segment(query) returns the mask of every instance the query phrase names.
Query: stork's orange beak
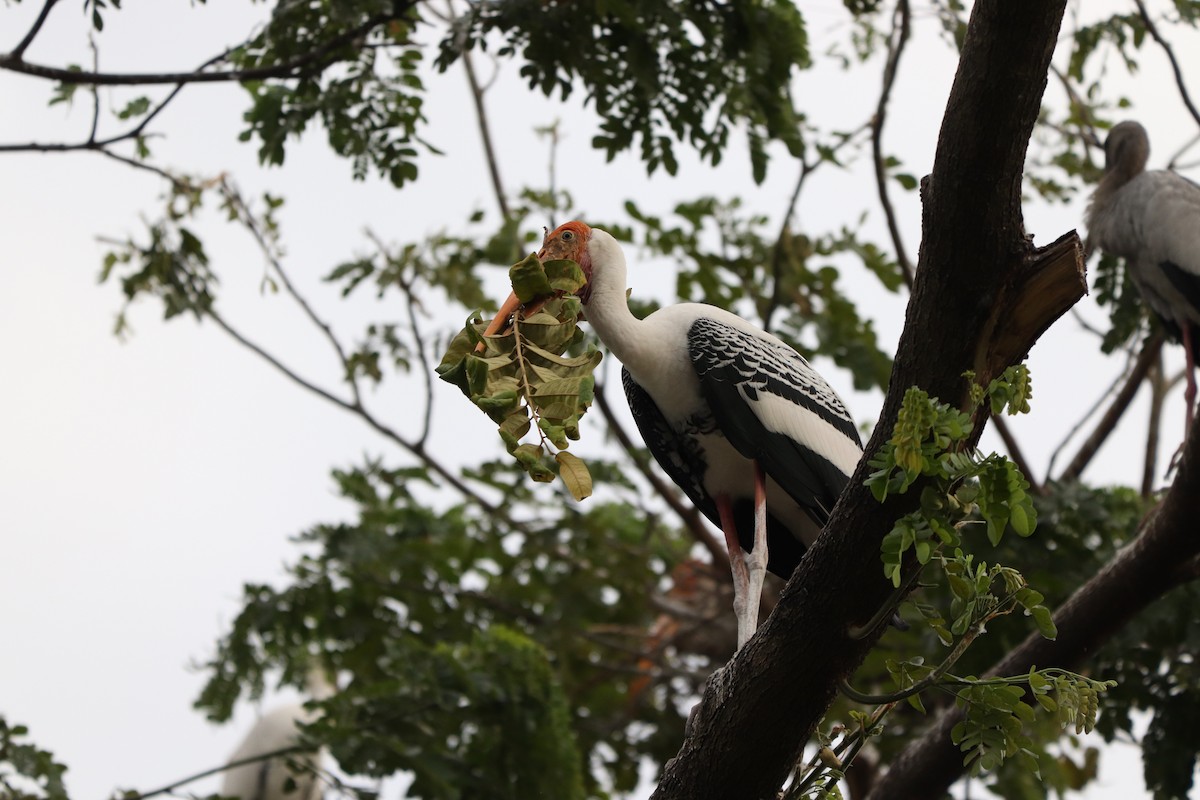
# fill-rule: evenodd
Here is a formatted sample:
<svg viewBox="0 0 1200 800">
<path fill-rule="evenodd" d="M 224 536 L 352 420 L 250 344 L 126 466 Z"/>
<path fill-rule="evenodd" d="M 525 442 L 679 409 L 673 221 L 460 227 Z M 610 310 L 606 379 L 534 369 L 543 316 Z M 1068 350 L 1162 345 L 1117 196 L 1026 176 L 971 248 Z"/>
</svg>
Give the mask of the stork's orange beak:
<svg viewBox="0 0 1200 800">
<path fill-rule="evenodd" d="M 523 306 L 515 293 L 511 293 L 501 306 L 496 315 L 484 331 L 484 337 L 506 332 L 511 318 L 517 313 L 522 313 L 522 316 L 529 316 L 543 307 L 550 297 L 541 298 Z M 486 346 L 482 342 L 475 347 L 475 353 L 481 353 Z"/>
<path fill-rule="evenodd" d="M 510 320 L 516 312 L 528 317 L 543 307 L 550 297 L 541 298 L 528 304 L 523 307 L 515 293 L 510 293 L 509 297 L 504 301 L 496 315 L 484 331 L 484 337 L 506 332 Z M 550 232 L 546 232 L 542 248 L 538 252 L 537 256 L 540 261 L 545 261 L 547 257 L 547 243 L 550 238 Z M 474 353 L 480 353 L 485 349 L 485 345 L 481 343 L 476 346 Z"/>
</svg>

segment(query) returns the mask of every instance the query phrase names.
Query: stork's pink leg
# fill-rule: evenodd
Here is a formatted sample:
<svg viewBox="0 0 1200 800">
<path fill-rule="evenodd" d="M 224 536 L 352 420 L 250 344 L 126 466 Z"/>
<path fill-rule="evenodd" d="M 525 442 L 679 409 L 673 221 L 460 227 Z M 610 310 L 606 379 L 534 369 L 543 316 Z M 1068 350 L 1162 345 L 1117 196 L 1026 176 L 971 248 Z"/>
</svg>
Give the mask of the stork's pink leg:
<svg viewBox="0 0 1200 800">
<path fill-rule="evenodd" d="M 750 576 L 745 554 L 740 545 L 731 504 L 727 495 L 722 494 L 716 497 L 716 503 L 727 545 L 734 587 L 734 609 L 738 627 L 738 649 L 750 638 L 757 624 L 747 616 L 757 611 L 757 607 L 750 613 L 748 598 L 750 582 Z"/>
<path fill-rule="evenodd" d="M 758 461 L 754 461 L 754 482 L 755 490 L 754 523 L 754 548 L 745 558 L 749 575 L 748 600 L 751 609 L 748 613 L 750 628 L 747 638 L 755 632 L 763 585 L 767 569 L 768 557 L 766 504 L 766 477 L 763 469 Z"/>
<path fill-rule="evenodd" d="M 727 495 L 717 496 L 716 502 L 729 554 L 734 586 L 734 609 L 738 624 L 738 648 L 744 645 L 756 630 L 758 613 L 767 562 L 765 476 L 760 466 L 755 461 L 755 544 L 751 553 L 744 552 L 739 542 L 731 504 Z"/>
<path fill-rule="evenodd" d="M 1195 365 L 1191 339 L 1191 323 L 1186 321 L 1181 325 L 1186 364 L 1186 378 L 1185 401 L 1187 406 L 1186 413 L 1185 439 L 1190 430 L 1194 413 L 1197 389 L 1194 376 L 1194 369 Z"/>
</svg>

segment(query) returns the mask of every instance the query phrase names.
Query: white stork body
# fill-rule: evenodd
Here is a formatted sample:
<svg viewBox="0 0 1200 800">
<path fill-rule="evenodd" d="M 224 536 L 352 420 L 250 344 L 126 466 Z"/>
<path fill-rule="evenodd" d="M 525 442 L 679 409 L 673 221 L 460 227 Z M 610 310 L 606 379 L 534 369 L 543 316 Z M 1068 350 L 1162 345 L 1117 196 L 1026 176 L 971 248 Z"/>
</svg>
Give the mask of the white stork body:
<svg viewBox="0 0 1200 800">
<path fill-rule="evenodd" d="M 322 793 L 316 774 L 320 758 L 312 754 L 297 753 L 286 757 L 280 756 L 242 764 L 227 769 L 220 794 L 225 797 L 234 797 L 243 800 L 320 800 Z M 296 745 L 299 740 L 298 722 L 312 722 L 312 715 L 302 704 L 295 704 L 276 708 L 259 718 L 228 761 L 234 763 L 282 750 Z M 289 783 L 294 783 L 294 788 L 289 790 Z"/>
<path fill-rule="evenodd" d="M 573 258 L 590 278 L 582 294 L 585 317 L 602 341 L 624 365 L 623 382 L 635 421 L 655 459 L 705 515 L 724 530 L 733 568 L 740 648 L 753 632 L 765 569 L 787 579 L 826 521 L 833 506 L 861 457 L 862 449 L 853 421 L 838 396 L 794 348 L 724 309 L 692 302 L 666 307 L 639 321 L 629 310 L 626 298 L 626 262 L 618 243 L 609 233 L 573 221 L 548 234 L 540 258 Z"/>
<path fill-rule="evenodd" d="M 1187 396 L 1189 428 L 1195 403 L 1194 347 L 1200 335 L 1200 186 L 1170 171 L 1145 171 L 1150 146 L 1144 127 L 1129 120 L 1114 126 L 1105 143 L 1106 169 L 1087 210 L 1088 246 L 1125 258 L 1131 278 L 1146 304 L 1160 319 L 1169 333 L 1183 342 L 1187 361 Z"/>
</svg>

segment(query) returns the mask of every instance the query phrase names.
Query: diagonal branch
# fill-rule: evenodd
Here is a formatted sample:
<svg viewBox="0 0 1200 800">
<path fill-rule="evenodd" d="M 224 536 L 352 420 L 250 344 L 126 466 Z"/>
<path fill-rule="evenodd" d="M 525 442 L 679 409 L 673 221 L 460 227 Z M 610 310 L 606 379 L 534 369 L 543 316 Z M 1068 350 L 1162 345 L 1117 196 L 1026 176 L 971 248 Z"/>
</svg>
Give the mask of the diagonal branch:
<svg viewBox="0 0 1200 800">
<path fill-rule="evenodd" d="M 187 83 L 179 83 L 136 125 L 127 131 L 104 139 L 96 139 L 99 104 L 98 96 L 96 96 L 96 107 L 97 116 L 94 116 L 90 135 L 85 141 L 76 143 L 38 143 L 6 144 L 0 145 L 0 152 L 59 152 L 81 150 L 101 150 L 117 143 L 141 137 L 149 124 L 179 95 Z M 223 54 L 205 62 L 199 69 L 204 69 L 227 56 Z M 93 95 L 96 95 L 96 87 L 92 86 Z"/>
<path fill-rule="evenodd" d="M 1081 446 L 1075 457 L 1059 476 L 1057 480 L 1065 482 L 1077 480 L 1113 430 L 1129 406 L 1163 346 L 1163 338 L 1161 333 L 1156 333 L 1146 341 L 1126 381 L 1089 437 Z"/>
<path fill-rule="evenodd" d="M 1141 491 L 1143 498 L 1150 498 L 1153 494 L 1157 471 L 1158 456 L 1162 410 L 1167 391 L 1167 384 L 1162 354 L 1160 349 L 1148 379 L 1151 389 L 1150 408 Z"/>
<path fill-rule="evenodd" d="M 24 53 L 32 43 L 34 39 L 40 31 L 53 7 L 57 4 L 58 0 L 46 0 L 43 6 L 33 24 L 27 33 L 9 55 L 18 59 L 22 58 Z"/>
<path fill-rule="evenodd" d="M 1137 538 L 1120 551 L 1099 573 L 1077 590 L 1053 615 L 1060 634 L 1052 642 L 1035 633 L 988 671 L 987 676 L 1026 674 L 1032 667 L 1075 669 L 1151 603 L 1182 582 L 1196 579 L 1195 564 L 1200 551 L 1200 537 L 1195 536 L 1195 498 L 1200 495 L 1200 426 L 1193 426 L 1184 448 L 1179 474 L 1160 505 L 1143 519 Z M 941 796 L 963 771 L 962 753 L 950 740 L 950 731 L 962 718 L 960 709 L 947 706 L 929 728 L 896 759 L 868 797 L 877 800 L 898 800 Z"/>
<path fill-rule="evenodd" d="M 1026 458 L 1015 437 L 1012 433 L 1004 417 L 1000 415 L 993 415 L 990 420 L 1004 443 L 1010 458 L 1029 482 L 1033 492 L 1040 495 L 1045 493 L 1045 487 L 1034 478 L 1031 465 Z"/>
<path fill-rule="evenodd" d="M 1185 84 L 1182 70 L 1172 47 L 1164 38 L 1151 18 L 1147 10 L 1143 0 L 1134 0 L 1140 17 L 1148 32 L 1164 51 L 1170 63 L 1178 90 L 1182 101 L 1197 124 L 1200 125 L 1200 112 L 1195 105 Z"/>
<path fill-rule="evenodd" d="M 910 12 L 908 0 L 899 0 L 893 15 L 893 29 L 889 40 L 887 57 L 883 75 L 883 84 L 876 110 L 871 122 L 871 138 L 875 177 L 881 205 L 884 211 L 888 227 L 902 275 L 909 290 L 913 285 L 913 267 L 903 244 L 895 211 L 888 192 L 887 174 L 882 145 L 882 136 L 887 114 L 887 109 L 901 56 L 910 35 Z"/>
<path fill-rule="evenodd" d="M 305 315 L 327 340 L 336 354 L 342 368 L 344 378 L 350 387 L 353 399 L 352 406 L 361 408 L 363 404 L 359 386 L 343 345 L 333 332 L 331 326 L 316 314 L 313 308 L 295 287 L 283 265 L 277 249 L 268 238 L 257 220 L 248 207 L 237 188 L 228 179 L 223 177 L 220 184 L 220 191 L 232 208 L 239 223 L 248 230 L 268 262 L 280 279 L 286 292 L 301 309 Z"/>
<path fill-rule="evenodd" d="M 329 65 L 323 61 L 341 48 L 368 34 L 375 29 L 404 15 L 413 2 L 405 7 L 369 16 L 364 22 L 333 37 L 315 48 L 280 64 L 247 69 L 205 72 L 201 71 L 166 73 L 111 73 L 79 71 L 27 62 L 17 50 L 0 56 L 0 69 L 72 85 L 139 85 L 235 82 L 294 77 L 314 67 L 321 68 Z M 230 48 L 212 59 L 213 63 L 226 60 L 237 48 Z"/>
<path fill-rule="evenodd" d="M 513 531 L 528 532 L 527 527 L 509 516 L 503 509 L 480 495 L 431 455 L 422 443 L 411 442 L 376 417 L 360 404 L 348 401 L 333 394 L 316 384 L 302 377 L 265 349 L 242 334 L 213 309 L 209 308 L 203 313 L 236 342 L 261 358 L 290 380 L 315 395 L 359 417 L 376 431 L 420 460 L 431 470 L 462 495 L 476 504 L 491 517 L 501 521 Z"/>
<path fill-rule="evenodd" d="M 173 794 L 181 787 L 192 782 L 245 765 L 259 763 L 273 759 L 291 755 L 309 754 L 316 751 L 315 747 L 304 745 L 292 745 L 237 760 L 232 760 L 218 767 L 210 768 L 186 777 L 172 781 L 171 783 L 156 789 L 143 792 L 121 792 L 120 797 L 124 800 L 144 800 L 166 794 Z"/>
</svg>

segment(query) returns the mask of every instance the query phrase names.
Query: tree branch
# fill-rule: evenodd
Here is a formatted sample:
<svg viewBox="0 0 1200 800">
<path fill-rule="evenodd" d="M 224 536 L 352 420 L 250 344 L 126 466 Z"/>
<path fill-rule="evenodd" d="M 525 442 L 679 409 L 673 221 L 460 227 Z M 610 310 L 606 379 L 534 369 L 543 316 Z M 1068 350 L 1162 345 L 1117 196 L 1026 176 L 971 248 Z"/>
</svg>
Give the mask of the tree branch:
<svg viewBox="0 0 1200 800">
<path fill-rule="evenodd" d="M 1040 495 L 1046 493 L 1043 485 L 1034 478 L 1032 468 L 1011 431 L 1003 415 L 993 415 L 990 420 L 1004 443 L 1010 457 L 1028 481 L 1033 492 Z"/>
<path fill-rule="evenodd" d="M 271 267 L 278 276 L 286 292 L 331 345 L 342 368 L 344 378 L 350 388 L 353 399 L 351 408 L 363 408 L 360 389 L 343 346 L 333 332 L 331 326 L 318 316 L 312 307 L 295 287 L 283 265 L 278 252 L 236 188 L 227 178 L 222 177 L 219 190 L 234 210 L 237 221 L 248 230 Z"/>
<path fill-rule="evenodd" d="M 31 44 L 40 31 L 53 7 L 57 4 L 58 0 L 46 0 L 36 19 L 30 29 L 9 55 L 19 60 Z"/>
<path fill-rule="evenodd" d="M 316 751 L 315 747 L 300 745 L 293 745 L 253 756 L 231 761 L 218 767 L 208 769 L 183 778 L 156 789 L 138 793 L 121 792 L 119 796 L 124 800 L 144 800 L 161 795 L 172 793 L 180 787 L 192 782 L 242 766 L 261 762 L 280 757 L 297 754 L 310 754 Z"/>
<path fill-rule="evenodd" d="M 893 15 L 893 29 L 888 46 L 888 52 L 883 75 L 883 84 L 876 110 L 871 122 L 871 137 L 875 176 L 879 197 L 904 281 L 911 291 L 913 284 L 913 268 L 902 241 L 898 221 L 888 192 L 887 175 L 882 146 L 882 135 L 887 113 L 887 108 L 901 56 L 910 34 L 910 12 L 908 0 L 899 0 Z"/>
<path fill-rule="evenodd" d="M 418 458 L 431 470 L 462 495 L 476 504 L 490 516 L 501 521 L 511 530 L 528 533 L 527 527 L 506 514 L 501 507 L 487 500 L 468 486 L 456 475 L 429 454 L 423 444 L 411 442 L 377 418 L 361 405 L 340 398 L 296 373 L 259 345 L 246 337 L 228 323 L 212 308 L 205 310 L 203 316 L 213 320 L 221 329 L 238 343 L 264 360 L 290 380 L 310 392 L 359 417 L 383 436 Z"/>
<path fill-rule="evenodd" d="M 507 222 L 511 215 L 499 170 L 499 165 L 491 134 L 484 102 L 484 88 L 479 82 L 468 47 L 461 49 L 463 65 L 471 92 L 476 118 L 493 188 L 502 219 Z M 446 0 L 448 20 L 452 27 L 457 18 L 452 0 Z"/>
<path fill-rule="evenodd" d="M 1092 433 L 1082 445 L 1074 458 L 1059 476 L 1057 480 L 1065 482 L 1077 480 L 1113 430 L 1133 399 L 1150 369 L 1153 365 L 1163 345 L 1162 333 L 1156 333 L 1146 341 L 1127 379 Z"/>
<path fill-rule="evenodd" d="M 1034 249 L 1023 233 L 1020 200 L 1026 148 L 1037 117 L 1066 0 L 979 0 L 973 7 L 923 206 L 920 258 L 884 407 L 865 455 L 827 524 L 782 592 L 777 607 L 754 636 L 708 684 L 678 755 L 666 765 L 654 800 L 715 800 L 774 797 L 836 694 L 838 682 L 858 666 L 886 627 L 859 641 L 846 637 L 847 626 L 870 618 L 892 590 L 881 574 L 879 545 L 896 519 L 917 505 L 917 490 L 877 503 L 863 483 L 869 472 L 868 460 L 891 435 L 905 391 L 914 384 L 947 402 L 969 408 L 969 388 L 960 375 L 968 368 L 985 384 L 1026 353 L 1039 335 L 1085 293 L 1081 243 L 1073 232 L 1046 248 Z M 980 414 L 972 436 L 978 437 L 987 419 Z"/>
<path fill-rule="evenodd" d="M 1144 498 L 1150 498 L 1153 492 L 1156 478 L 1162 410 L 1167 391 L 1166 378 L 1162 353 L 1160 348 L 1148 378 L 1151 389 L 1150 407 L 1141 493 Z"/>
<path fill-rule="evenodd" d="M 205 72 L 200 70 L 180 73 L 120 73 L 86 72 L 26 62 L 17 50 L 0 56 L 0 69 L 56 81 L 70 85 L 139 85 L 235 82 L 294 77 L 314 65 L 325 66 L 319 63 L 336 50 L 368 34 L 374 29 L 398 18 L 406 12 L 406 8 L 370 16 L 361 24 L 341 33 L 309 51 L 280 64 L 249 69 Z M 230 48 L 209 61 L 214 63 L 226 60 L 238 48 Z"/>
<path fill-rule="evenodd" d="M 1172 47 L 1162 36 L 1149 14 L 1142 0 L 1134 0 L 1143 23 L 1147 31 L 1164 51 L 1170 63 L 1181 99 L 1198 126 L 1200 126 L 1200 112 L 1192 100 L 1185 84 L 1182 70 Z"/>
<path fill-rule="evenodd" d="M 1137 538 L 1121 550 L 1101 571 L 1079 589 L 1054 613 L 1059 637 L 1052 642 L 1035 633 L 987 672 L 987 676 L 1027 674 L 1031 667 L 1075 669 L 1141 611 L 1179 583 L 1197 577 L 1193 568 L 1200 549 L 1200 537 L 1195 536 L 1195 498 L 1200 495 L 1200 426 L 1193 426 L 1185 445 L 1178 475 L 1161 504 L 1143 519 Z M 879 800 L 902 800 L 940 796 L 963 772 L 962 752 L 950 741 L 950 731 L 962 717 L 958 708 L 946 707 L 921 737 L 908 746 L 876 785 L 870 797 Z"/>
</svg>

